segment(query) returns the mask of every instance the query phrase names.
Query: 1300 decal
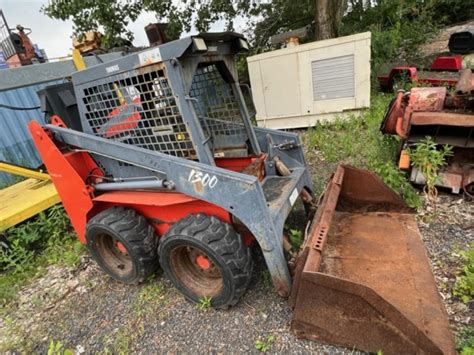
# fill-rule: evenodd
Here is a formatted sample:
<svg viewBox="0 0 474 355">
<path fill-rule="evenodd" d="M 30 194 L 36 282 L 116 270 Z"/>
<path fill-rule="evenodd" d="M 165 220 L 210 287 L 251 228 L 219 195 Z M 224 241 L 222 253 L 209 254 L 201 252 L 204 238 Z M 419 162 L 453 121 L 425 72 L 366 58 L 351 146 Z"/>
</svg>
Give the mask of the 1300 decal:
<svg viewBox="0 0 474 355">
<path fill-rule="evenodd" d="M 192 169 L 189 176 L 188 181 L 192 183 L 196 183 L 200 182 L 203 186 L 207 186 L 212 189 L 213 188 L 217 185 L 218 181 L 218 179 L 215 175 L 211 175 L 207 173 L 204 174 L 203 172 Z"/>
</svg>

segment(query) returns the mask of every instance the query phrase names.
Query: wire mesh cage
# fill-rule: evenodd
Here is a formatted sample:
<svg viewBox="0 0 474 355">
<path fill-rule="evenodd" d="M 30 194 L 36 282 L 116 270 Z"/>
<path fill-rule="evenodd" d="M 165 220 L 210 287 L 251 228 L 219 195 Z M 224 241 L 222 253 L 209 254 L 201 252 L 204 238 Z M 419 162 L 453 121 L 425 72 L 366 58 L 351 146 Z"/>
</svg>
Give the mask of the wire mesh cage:
<svg viewBox="0 0 474 355">
<path fill-rule="evenodd" d="M 110 139 L 183 158 L 196 159 L 196 154 L 190 136 L 184 123 L 168 80 L 164 67 L 160 63 L 137 70 L 133 70 L 98 81 L 93 82 L 81 87 L 83 110 L 82 121 L 89 127 L 91 132 L 97 136 Z"/>
<path fill-rule="evenodd" d="M 248 156 L 248 144 L 249 138 L 240 107 L 233 78 L 223 61 L 200 63 L 194 73 L 189 95 L 185 102 L 193 105 L 199 121 L 189 123 L 200 126 L 205 136 L 204 142 L 193 142 L 178 105 L 164 65 L 159 63 L 86 82 L 76 88 L 80 105 L 82 123 L 86 131 L 97 136 L 188 159 L 198 159 L 194 144 L 208 144 L 215 157 L 234 156 Z"/>
<path fill-rule="evenodd" d="M 215 154 L 219 154 L 219 150 L 222 151 L 233 149 L 241 149 L 246 154 L 248 136 L 237 98 L 234 89 L 230 80 L 230 74 L 223 62 L 213 62 L 209 63 L 201 63 L 198 67 L 194 75 L 190 91 L 190 96 L 194 99 L 195 107 L 201 126 L 206 137 L 210 142 Z"/>
</svg>

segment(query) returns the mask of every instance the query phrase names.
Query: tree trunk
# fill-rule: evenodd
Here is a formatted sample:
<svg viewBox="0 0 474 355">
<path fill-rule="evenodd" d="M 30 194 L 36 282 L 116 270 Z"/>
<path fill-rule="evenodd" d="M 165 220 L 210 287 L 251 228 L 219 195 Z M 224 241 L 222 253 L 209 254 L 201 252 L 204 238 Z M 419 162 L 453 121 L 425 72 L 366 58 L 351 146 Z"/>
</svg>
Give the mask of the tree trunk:
<svg viewBox="0 0 474 355">
<path fill-rule="evenodd" d="M 315 16 L 316 32 L 316 39 L 321 40 L 333 38 L 337 37 L 342 18 L 347 7 L 347 0 L 316 0 L 316 7 L 315 5 L 316 12 Z"/>
<path fill-rule="evenodd" d="M 316 0 L 316 15 L 315 19 L 316 29 L 316 39 L 319 40 L 334 38 L 335 34 L 331 25 L 330 20 L 330 13 L 329 15 L 330 3 L 329 5 L 330 0 Z"/>
</svg>

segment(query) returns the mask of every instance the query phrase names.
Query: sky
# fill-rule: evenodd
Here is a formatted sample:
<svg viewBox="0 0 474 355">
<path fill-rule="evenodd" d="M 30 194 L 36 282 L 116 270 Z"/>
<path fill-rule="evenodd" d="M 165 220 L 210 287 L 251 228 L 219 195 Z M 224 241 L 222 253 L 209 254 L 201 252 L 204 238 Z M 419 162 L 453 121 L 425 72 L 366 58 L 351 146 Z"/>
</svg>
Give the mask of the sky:
<svg viewBox="0 0 474 355">
<path fill-rule="evenodd" d="M 20 24 L 26 28 L 31 28 L 32 32 L 29 36 L 33 43 L 38 44 L 40 48 L 45 49 L 48 58 L 56 58 L 66 56 L 70 54 L 72 50 L 72 22 L 51 19 L 39 11 L 41 7 L 48 0 L 0 0 L 0 7 L 3 11 L 7 22 L 10 28 L 13 28 Z M 134 46 L 145 46 L 149 44 L 143 27 L 151 23 L 157 22 L 155 14 L 147 12 L 148 13 L 142 13 L 136 21 L 127 27 L 133 32 L 135 38 L 133 42 Z M 235 22 L 235 27 L 237 31 L 242 31 L 245 25 L 244 19 L 237 19 Z M 217 22 L 212 26 L 211 31 L 224 31 L 224 22 Z"/>
</svg>

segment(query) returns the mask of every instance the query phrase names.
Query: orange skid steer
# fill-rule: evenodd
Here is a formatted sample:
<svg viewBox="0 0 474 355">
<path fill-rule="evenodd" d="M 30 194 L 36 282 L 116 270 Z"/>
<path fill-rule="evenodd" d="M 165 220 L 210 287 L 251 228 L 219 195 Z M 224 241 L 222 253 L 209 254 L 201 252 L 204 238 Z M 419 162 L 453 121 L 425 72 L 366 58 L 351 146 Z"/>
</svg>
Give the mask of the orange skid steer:
<svg viewBox="0 0 474 355">
<path fill-rule="evenodd" d="M 399 197 L 370 172 L 347 166 L 338 167 L 318 206 L 312 192 L 312 181 L 298 136 L 293 133 L 253 127 L 238 84 L 234 59 L 236 52 L 248 50 L 248 43 L 241 35 L 233 33 L 203 33 L 142 51 L 74 73 L 72 78 L 80 119 L 53 116 L 43 128 L 36 121 L 30 124 L 31 134 L 81 242 L 87 245 L 93 257 L 105 272 L 115 279 L 127 283 L 137 283 L 144 280 L 160 266 L 173 284 L 189 301 L 198 302 L 204 297 L 210 298 L 213 308 L 224 309 L 235 305 L 244 294 L 250 282 L 253 265 L 251 247 L 260 247 L 278 295 L 289 298 L 294 311 L 291 327 L 298 336 L 365 350 L 389 353 L 452 353 L 454 348 L 445 310 L 440 300 L 422 241 L 412 212 Z M 303 247 L 298 254 L 291 274 L 285 253 L 283 231 L 286 219 L 298 199 L 306 206 L 309 222 Z"/>
</svg>

